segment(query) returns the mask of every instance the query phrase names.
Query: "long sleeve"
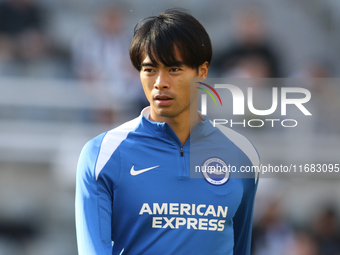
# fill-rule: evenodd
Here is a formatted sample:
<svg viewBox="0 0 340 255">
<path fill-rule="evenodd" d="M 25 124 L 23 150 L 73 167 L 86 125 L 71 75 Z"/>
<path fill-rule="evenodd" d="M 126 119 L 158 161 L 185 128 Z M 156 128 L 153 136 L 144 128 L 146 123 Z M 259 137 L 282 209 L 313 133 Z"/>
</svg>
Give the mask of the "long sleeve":
<svg viewBox="0 0 340 255">
<path fill-rule="evenodd" d="M 255 196 L 258 183 L 258 178 L 254 184 L 254 178 L 243 178 L 244 187 L 244 191 L 241 203 L 234 217 L 234 255 L 250 255 L 251 241 L 252 231 L 252 227 L 253 209 Z"/>
<path fill-rule="evenodd" d="M 80 156 L 77 169 L 76 186 L 76 224 L 77 242 L 79 255 L 107 255 L 112 254 L 111 227 L 112 193 L 107 183 L 102 179 L 96 178 L 95 169 L 102 141 L 105 134 L 104 134 L 88 142 L 84 147 Z"/>
</svg>

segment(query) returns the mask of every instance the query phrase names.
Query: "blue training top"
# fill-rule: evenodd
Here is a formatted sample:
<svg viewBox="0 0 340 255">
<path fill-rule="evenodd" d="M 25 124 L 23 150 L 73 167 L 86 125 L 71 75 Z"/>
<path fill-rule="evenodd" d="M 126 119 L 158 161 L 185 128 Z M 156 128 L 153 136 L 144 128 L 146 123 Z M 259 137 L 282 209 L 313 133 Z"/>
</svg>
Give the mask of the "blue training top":
<svg viewBox="0 0 340 255">
<path fill-rule="evenodd" d="M 259 157 L 253 145 L 244 137 L 232 130 L 222 126 L 218 128 L 212 125 L 207 117 L 196 126 L 185 145 L 183 146 L 169 124 L 154 122 L 148 119 L 149 109 L 145 108 L 139 117 L 92 139 L 83 147 L 78 164 L 76 188 L 76 223 L 78 250 L 80 255 L 143 254 L 151 255 L 182 254 L 205 254 L 250 255 L 250 248 L 253 206 L 257 183 L 257 175 L 253 173 L 247 174 L 222 170 L 239 169 L 259 165 Z"/>
</svg>

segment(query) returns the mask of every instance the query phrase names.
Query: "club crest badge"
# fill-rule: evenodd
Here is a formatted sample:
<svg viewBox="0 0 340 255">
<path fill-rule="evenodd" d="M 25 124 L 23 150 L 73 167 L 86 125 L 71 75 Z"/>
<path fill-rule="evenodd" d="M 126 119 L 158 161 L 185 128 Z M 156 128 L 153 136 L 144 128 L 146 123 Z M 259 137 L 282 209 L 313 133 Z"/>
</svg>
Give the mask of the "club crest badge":
<svg viewBox="0 0 340 255">
<path fill-rule="evenodd" d="M 215 157 L 207 159 L 204 163 L 203 163 L 201 171 L 206 181 L 213 185 L 222 185 L 226 183 L 229 179 L 230 175 L 229 167 L 228 166 L 222 159 Z"/>
</svg>

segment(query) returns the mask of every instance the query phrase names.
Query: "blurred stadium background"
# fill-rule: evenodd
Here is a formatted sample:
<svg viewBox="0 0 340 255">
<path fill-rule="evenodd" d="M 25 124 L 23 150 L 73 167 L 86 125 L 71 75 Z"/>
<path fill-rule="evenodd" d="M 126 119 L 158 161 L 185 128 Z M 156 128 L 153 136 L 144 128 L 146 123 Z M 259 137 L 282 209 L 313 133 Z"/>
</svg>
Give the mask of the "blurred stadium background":
<svg viewBox="0 0 340 255">
<path fill-rule="evenodd" d="M 146 104 L 137 73 L 129 63 L 128 48 L 135 24 L 142 18 L 157 14 L 166 8 L 179 7 L 188 9 L 206 28 L 211 37 L 214 48 L 214 56 L 209 77 L 256 78 L 301 78 L 305 79 L 324 78 L 340 78 L 340 2 L 336 0 L 261 0 L 253 1 L 237 0 L 174 0 L 170 1 L 142 0 L 138 1 L 78 0 L 0 0 L 0 255 L 32 255 L 77 254 L 74 218 L 74 196 L 76 164 L 81 148 L 89 139 L 138 115 L 141 108 Z M 340 255 L 339 221 L 340 203 L 340 183 L 336 176 L 319 175 L 313 178 L 281 178 L 261 180 L 254 214 L 253 255 Z M 287 134 L 278 129 L 267 133 L 248 130 L 247 135 L 258 149 L 264 162 L 276 164 L 287 163 L 291 159 L 314 163 L 339 163 L 340 150 L 339 85 L 324 86 L 309 81 L 305 85 L 312 93 L 312 107 L 320 118 L 305 124 L 299 134 L 308 137 L 306 143 L 287 143 Z"/>
</svg>

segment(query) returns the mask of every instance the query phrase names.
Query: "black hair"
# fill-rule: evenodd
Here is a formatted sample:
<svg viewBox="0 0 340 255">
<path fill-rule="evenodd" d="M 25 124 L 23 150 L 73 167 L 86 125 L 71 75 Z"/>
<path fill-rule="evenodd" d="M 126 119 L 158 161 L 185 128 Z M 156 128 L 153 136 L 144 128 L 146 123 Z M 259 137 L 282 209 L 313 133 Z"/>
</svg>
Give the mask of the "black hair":
<svg viewBox="0 0 340 255">
<path fill-rule="evenodd" d="M 130 58 L 135 68 L 139 71 L 141 70 L 141 64 L 145 57 L 149 56 L 153 65 L 157 66 L 159 62 L 166 66 L 176 66 L 178 62 L 176 58 L 176 47 L 182 58 L 183 64 L 191 68 L 196 69 L 206 61 L 210 64 L 212 56 L 212 48 L 209 36 L 203 26 L 191 15 L 180 9 L 169 9 L 156 16 L 149 17 L 138 22 L 134 30 L 134 35 L 130 47 Z"/>
</svg>

